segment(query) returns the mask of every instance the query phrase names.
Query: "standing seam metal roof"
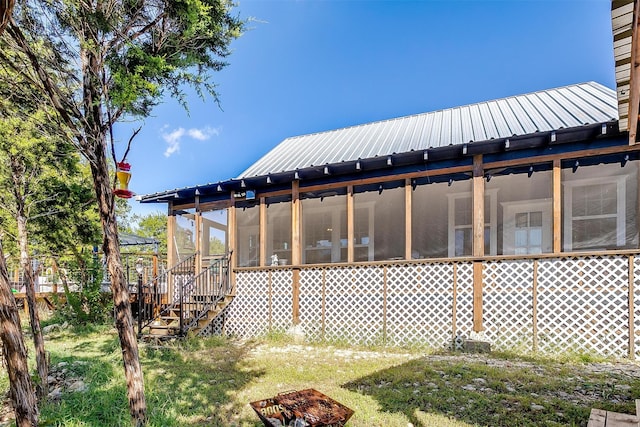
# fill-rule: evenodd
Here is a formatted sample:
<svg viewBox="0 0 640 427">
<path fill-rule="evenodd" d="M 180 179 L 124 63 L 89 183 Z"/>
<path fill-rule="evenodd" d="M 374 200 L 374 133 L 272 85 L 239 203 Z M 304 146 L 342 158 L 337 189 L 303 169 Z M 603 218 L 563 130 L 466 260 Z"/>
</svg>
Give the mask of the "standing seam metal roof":
<svg viewBox="0 0 640 427">
<path fill-rule="evenodd" d="M 605 123 L 618 118 L 616 91 L 594 82 L 588 82 L 523 95 L 376 122 L 318 133 L 287 138 L 241 174 L 238 178 L 245 178 L 323 165 L 406 152 L 488 140 L 582 126 L 586 124 Z"/>
</svg>

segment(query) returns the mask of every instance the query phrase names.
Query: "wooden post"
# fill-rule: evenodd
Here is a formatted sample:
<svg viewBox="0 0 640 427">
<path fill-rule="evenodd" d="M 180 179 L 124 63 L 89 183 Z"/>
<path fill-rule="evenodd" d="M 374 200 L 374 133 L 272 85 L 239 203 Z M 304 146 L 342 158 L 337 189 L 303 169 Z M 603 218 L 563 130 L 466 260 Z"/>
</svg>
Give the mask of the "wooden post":
<svg viewBox="0 0 640 427">
<path fill-rule="evenodd" d="M 202 250 L 203 246 L 202 241 L 203 236 L 202 229 L 202 217 L 201 212 L 197 211 L 194 214 L 195 224 L 195 228 L 194 232 L 195 236 L 195 251 L 196 255 L 195 262 L 195 271 L 196 277 L 202 270 L 202 266 L 203 264 L 202 259 L 203 255 Z"/>
<path fill-rule="evenodd" d="M 632 31 L 632 36 L 630 58 L 630 82 L 628 116 L 629 145 L 636 145 L 637 130 L 639 118 L 640 88 L 640 34 L 639 9 L 638 1 L 634 1 Z"/>
<path fill-rule="evenodd" d="M 561 241 L 562 243 L 562 217 L 561 170 L 561 164 L 560 159 L 555 159 L 553 162 L 553 226 L 553 254 L 560 254 L 562 250 Z"/>
<path fill-rule="evenodd" d="M 229 277 L 231 290 L 231 294 L 235 295 L 236 291 L 235 280 L 235 269 L 237 265 L 238 254 L 237 245 L 237 227 L 236 210 L 234 202 L 232 197 L 228 211 L 228 218 L 229 240 L 228 246 L 229 250 L 232 255 L 230 258 L 229 273 Z"/>
<path fill-rule="evenodd" d="M 628 355 L 630 359 L 635 360 L 635 313 L 634 276 L 634 255 L 630 255 L 628 261 L 628 317 L 629 341 L 628 343 L 629 351 Z"/>
<path fill-rule="evenodd" d="M 538 352 L 538 342 L 537 307 L 538 295 L 537 297 L 538 277 L 538 261 L 537 259 L 533 261 L 533 272 L 532 295 L 533 304 L 532 307 L 532 330 L 533 336 L 532 343 L 534 352 Z"/>
<path fill-rule="evenodd" d="M 300 281 L 301 248 L 300 229 L 301 207 L 299 196 L 299 181 L 293 181 L 292 186 L 292 263 L 293 267 L 292 282 L 292 318 L 294 326 L 300 323 L 299 303 Z"/>
<path fill-rule="evenodd" d="M 383 332 L 383 345 L 386 345 L 387 339 L 387 296 L 388 298 L 387 291 L 387 268 L 386 264 L 383 268 Z"/>
<path fill-rule="evenodd" d="M 265 196 L 260 198 L 259 213 L 259 266 L 263 268 L 266 264 L 266 240 L 267 218 L 266 200 Z"/>
<path fill-rule="evenodd" d="M 484 237 L 485 233 L 484 202 L 484 177 L 483 160 L 482 155 L 475 155 L 473 159 L 473 257 L 484 257 Z M 476 333 L 484 330 L 483 323 L 483 262 L 476 259 L 473 263 L 473 329 Z"/>
<path fill-rule="evenodd" d="M 299 181 L 293 181 L 292 186 L 292 213 L 291 217 L 292 221 L 291 225 L 292 237 L 292 253 L 291 257 L 292 265 L 297 266 L 301 264 L 301 248 L 300 229 L 301 207 L 299 196 Z"/>
<path fill-rule="evenodd" d="M 293 325 L 298 325 L 300 322 L 299 297 L 300 297 L 300 267 L 294 267 L 292 273 L 293 284 L 292 291 L 292 317 Z"/>
<path fill-rule="evenodd" d="M 354 262 L 354 240 L 355 236 L 354 227 L 354 218 L 355 214 L 354 207 L 354 202 L 353 185 L 349 185 L 347 188 L 347 237 L 348 241 L 347 248 L 347 260 L 350 264 Z"/>
<path fill-rule="evenodd" d="M 322 300 L 321 307 L 322 311 L 321 324 L 321 337 L 323 341 L 325 337 L 326 319 L 326 270 L 322 269 Z"/>
<path fill-rule="evenodd" d="M 452 281 L 453 279 L 452 287 L 453 285 L 452 306 L 452 341 L 453 339 L 452 349 L 455 350 L 455 344 L 457 336 L 457 276 L 457 263 L 453 263 L 453 276 Z"/>
<path fill-rule="evenodd" d="M 177 264 L 177 260 L 175 243 L 176 221 L 175 213 L 173 211 L 173 205 L 170 201 L 168 204 L 167 233 L 167 268 L 171 268 Z M 173 274 L 167 274 L 167 298 L 170 299 L 173 294 Z"/>
<path fill-rule="evenodd" d="M 411 179 L 406 179 L 405 182 L 405 260 L 412 260 L 412 196 L 413 192 L 412 190 Z"/>
</svg>

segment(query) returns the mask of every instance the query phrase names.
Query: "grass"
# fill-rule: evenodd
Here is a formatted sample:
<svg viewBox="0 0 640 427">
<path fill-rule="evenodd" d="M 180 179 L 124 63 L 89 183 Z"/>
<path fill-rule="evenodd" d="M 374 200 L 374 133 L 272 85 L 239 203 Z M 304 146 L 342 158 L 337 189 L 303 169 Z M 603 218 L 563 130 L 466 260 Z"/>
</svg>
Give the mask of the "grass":
<svg viewBox="0 0 640 427">
<path fill-rule="evenodd" d="M 158 348 L 141 344 L 140 351 L 144 372 L 150 427 L 164 427 L 189 425 L 250 427 L 263 425 L 248 404 L 290 390 L 315 388 L 356 411 L 347 426 L 356 427 L 454 426 L 585 426 L 591 406 L 632 414 L 635 410 L 633 398 L 640 396 L 640 367 L 630 362 L 596 361 L 583 355 L 563 356 L 554 360 L 497 353 L 486 356 L 451 353 L 429 354 L 415 350 L 357 349 L 327 345 L 294 344 L 283 335 L 243 342 L 216 337 L 207 339 L 195 338 Z M 119 344 L 113 328 L 94 329 L 57 331 L 46 336 L 46 346 L 51 355 L 51 366 L 67 361 L 67 375 L 83 378 L 88 387 L 87 392 L 65 392 L 61 400 L 44 404 L 41 408 L 41 426 L 130 426 Z M 0 379 L 0 386 L 7 388 L 7 379 L 4 373 Z"/>
</svg>

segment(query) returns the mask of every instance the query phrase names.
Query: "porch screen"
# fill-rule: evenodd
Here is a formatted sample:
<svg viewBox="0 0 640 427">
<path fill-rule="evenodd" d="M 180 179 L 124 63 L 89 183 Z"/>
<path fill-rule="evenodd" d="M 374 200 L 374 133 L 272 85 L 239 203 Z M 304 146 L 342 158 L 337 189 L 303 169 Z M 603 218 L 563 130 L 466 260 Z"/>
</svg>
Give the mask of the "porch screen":
<svg viewBox="0 0 640 427">
<path fill-rule="evenodd" d="M 347 262 L 347 204 L 346 195 L 338 195 L 336 191 L 317 194 L 306 194 L 302 202 L 302 262 L 306 264 L 342 262 Z"/>
<path fill-rule="evenodd" d="M 638 226 L 637 222 L 638 198 L 638 161 L 623 162 L 585 166 L 574 163 L 562 170 L 563 210 L 563 250 L 568 251 L 638 248 Z M 583 164 L 589 160 L 582 160 Z"/>
<path fill-rule="evenodd" d="M 290 200 L 272 203 L 271 199 L 266 199 L 267 205 L 266 256 L 265 265 L 286 265 L 291 264 L 291 240 L 292 218 L 292 205 Z"/>
<path fill-rule="evenodd" d="M 227 212 L 226 208 L 221 210 L 207 211 L 202 213 L 202 251 L 204 257 L 216 257 L 224 255 L 227 251 Z"/>
<path fill-rule="evenodd" d="M 405 191 L 402 183 L 387 183 L 359 188 L 355 186 L 354 203 L 354 261 L 370 261 L 398 259 L 404 259 L 405 237 Z"/>
<path fill-rule="evenodd" d="M 176 226 L 173 238 L 174 240 L 173 245 L 175 258 L 178 262 L 183 260 L 194 254 L 196 245 L 195 242 L 196 237 L 195 224 L 195 210 L 183 210 L 178 214 L 176 216 Z"/>
<path fill-rule="evenodd" d="M 243 206 L 237 204 L 236 209 L 237 235 L 237 265 L 241 267 L 259 266 L 259 245 L 260 241 L 259 236 L 259 206 L 254 203 Z"/>
<path fill-rule="evenodd" d="M 448 204 L 446 195 L 451 189 L 447 182 L 441 183 L 431 183 L 416 186 L 412 194 L 412 259 L 424 258 L 448 257 Z"/>
<path fill-rule="evenodd" d="M 518 255 L 548 253 L 553 252 L 553 216 L 552 211 L 553 201 L 552 164 L 546 165 L 537 165 L 535 170 L 528 170 L 527 167 L 495 173 L 487 170 L 486 174 L 490 180 L 485 183 L 485 212 L 488 207 L 486 203 L 490 204 L 489 209 L 495 213 L 495 217 L 487 221 L 490 239 L 498 246 L 485 254 L 512 255 Z"/>
</svg>

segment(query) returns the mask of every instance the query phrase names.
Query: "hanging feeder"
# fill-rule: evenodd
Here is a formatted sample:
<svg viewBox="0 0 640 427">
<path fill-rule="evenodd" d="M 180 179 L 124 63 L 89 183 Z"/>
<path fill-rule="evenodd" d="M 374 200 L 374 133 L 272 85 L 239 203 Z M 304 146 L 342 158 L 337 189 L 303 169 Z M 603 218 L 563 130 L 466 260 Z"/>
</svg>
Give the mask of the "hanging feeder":
<svg viewBox="0 0 640 427">
<path fill-rule="evenodd" d="M 123 160 L 122 162 L 117 163 L 116 175 L 118 183 L 117 188 L 114 190 L 114 194 L 118 197 L 126 199 L 130 198 L 135 194 L 127 188 L 131 177 L 130 168 L 130 164 Z"/>
</svg>

